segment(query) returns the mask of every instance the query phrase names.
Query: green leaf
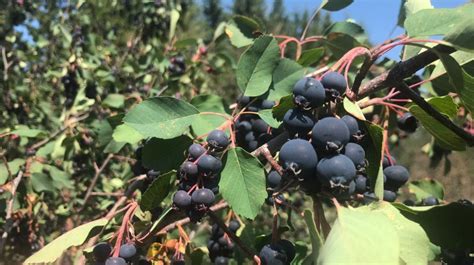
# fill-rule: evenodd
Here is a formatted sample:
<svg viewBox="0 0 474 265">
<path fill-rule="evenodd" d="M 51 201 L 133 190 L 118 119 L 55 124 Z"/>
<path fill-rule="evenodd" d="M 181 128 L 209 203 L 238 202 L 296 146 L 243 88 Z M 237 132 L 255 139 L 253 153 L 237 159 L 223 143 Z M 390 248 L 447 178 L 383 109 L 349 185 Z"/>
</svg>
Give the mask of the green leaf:
<svg viewBox="0 0 474 265">
<path fill-rule="evenodd" d="M 294 61 L 286 58 L 282 58 L 279 62 L 277 66 L 273 72 L 273 83 L 270 88 L 269 93 L 267 97 L 268 100 L 278 100 L 282 97 L 292 93 L 293 87 L 298 80 L 304 77 L 304 73 L 305 69 L 300 65 Z"/>
<path fill-rule="evenodd" d="M 461 67 L 454 58 L 447 54 L 444 54 L 438 53 L 440 60 L 444 66 L 444 67 L 447 72 L 447 76 L 448 74 L 450 84 L 457 89 L 460 89 L 464 87 L 463 72 L 463 71 Z"/>
<path fill-rule="evenodd" d="M 463 69 L 464 87 L 457 89 L 457 92 L 464 106 L 470 111 L 472 116 L 474 113 L 474 77 L 470 75 L 465 71 Z"/>
<path fill-rule="evenodd" d="M 32 138 L 43 137 L 47 134 L 46 133 L 44 130 L 36 129 L 31 129 L 25 126 L 17 126 L 17 128 L 9 133 L 9 135 L 14 134 L 19 136 L 22 137 Z"/>
<path fill-rule="evenodd" d="M 421 10 L 426 9 L 432 9 L 433 7 L 431 3 L 431 0 L 402 0 L 399 12 L 398 21 L 398 26 L 403 27 L 406 17 L 408 17 L 413 14 Z"/>
<path fill-rule="evenodd" d="M 124 105 L 125 99 L 124 95 L 120 94 L 109 94 L 104 100 L 102 103 L 103 103 L 103 105 L 114 108 L 122 108 Z"/>
<path fill-rule="evenodd" d="M 433 64 L 434 68 L 429 77 L 432 81 L 432 85 L 438 94 L 446 94 L 449 92 L 455 92 L 459 90 L 458 88 L 454 87 L 453 82 L 450 80 L 445 67 L 442 61 L 438 60 Z M 467 70 L 469 66 L 473 64 L 474 58 L 474 53 L 470 52 L 461 51 L 457 51 L 453 53 L 452 52 L 451 56 L 463 69 Z M 464 76 L 464 82 L 468 82 Z M 472 74 L 472 72 L 467 72 L 468 74 Z M 466 87 L 469 84 L 465 84 Z"/>
<path fill-rule="evenodd" d="M 333 56 L 337 58 L 341 57 L 350 50 L 354 48 L 355 47 L 360 46 L 360 43 L 353 37 L 344 33 L 332 32 L 326 36 L 326 40 L 324 40 L 324 43 L 327 48 L 332 52 Z"/>
<path fill-rule="evenodd" d="M 176 9 L 172 9 L 170 13 L 170 26 L 168 38 L 170 41 L 175 36 L 175 32 L 177 24 L 178 21 L 180 17 L 180 13 Z"/>
<path fill-rule="evenodd" d="M 50 175 L 53 181 L 53 184 L 56 189 L 60 190 L 64 188 L 73 189 L 74 187 L 73 183 L 69 175 L 65 172 L 54 166 L 50 166 L 48 167 Z"/>
<path fill-rule="evenodd" d="M 239 87 L 244 93 L 247 96 L 259 96 L 268 91 L 272 81 L 272 74 L 280 59 L 279 48 L 277 42 L 273 37 L 267 36 L 263 36 L 256 39 L 252 46 L 243 53 L 238 63 L 236 73 L 237 83 Z"/>
<path fill-rule="evenodd" d="M 390 204 L 385 202 L 374 204 L 378 212 L 379 210 L 385 214 L 391 222 L 398 234 L 400 245 L 400 259 L 404 261 L 404 264 L 428 264 L 429 256 L 431 249 L 431 244 L 426 233 L 420 225 L 404 217 L 395 207 Z"/>
<path fill-rule="evenodd" d="M 305 260 L 311 261 L 312 264 L 316 264 L 321 248 L 323 244 L 323 240 L 316 228 L 315 222 L 313 216 L 313 212 L 307 209 L 305 209 L 303 214 L 304 220 L 308 229 L 310 237 L 312 249 L 311 253 Z"/>
<path fill-rule="evenodd" d="M 99 230 L 101 228 L 107 224 L 109 220 L 102 218 L 97 220 L 81 225 L 63 234 L 45 246 L 40 250 L 28 258 L 24 263 L 27 264 L 36 264 L 53 263 L 69 248 L 75 246 L 79 246 L 83 244 L 88 238 L 96 234 Z"/>
<path fill-rule="evenodd" d="M 254 20 L 248 17 L 238 15 L 233 17 L 233 19 L 226 24 L 225 29 L 225 33 L 230 38 L 231 44 L 238 48 L 244 47 L 249 45 L 253 42 L 255 37 L 254 33 L 259 30 L 259 24 Z"/>
<path fill-rule="evenodd" d="M 223 114 L 227 114 L 223 99 L 216 95 L 199 95 L 192 98 L 190 103 L 194 106 L 201 112 L 213 112 Z M 209 132 L 223 124 L 227 120 L 223 117 L 218 115 L 207 115 L 201 114 L 195 118 L 191 125 L 193 132 L 197 135 L 203 135 Z"/>
<path fill-rule="evenodd" d="M 334 223 L 325 243 L 321 249 L 318 264 L 395 264 L 399 265 L 400 245 L 400 240 L 394 225 L 385 214 L 379 211 L 374 211 L 368 206 L 364 206 L 356 209 L 339 207 L 338 212 L 338 217 Z"/>
<path fill-rule="evenodd" d="M 315 48 L 307 50 L 305 50 L 301 53 L 301 57 L 298 59 L 298 63 L 303 66 L 306 67 L 316 63 L 323 58 L 324 54 L 325 51 L 323 47 L 319 47 L 321 48 Z"/>
<path fill-rule="evenodd" d="M 258 114 L 262 120 L 264 120 L 270 127 L 274 128 L 278 128 L 282 123 L 274 118 L 273 115 L 272 110 L 270 109 L 259 110 Z"/>
<path fill-rule="evenodd" d="M 25 162 L 25 160 L 23 159 L 17 158 L 9 162 L 8 163 L 8 168 L 9 168 L 13 178 L 15 177 L 18 172 L 20 168 Z M 9 174 L 8 176 L 8 171 L 5 164 L 4 162 L 0 163 L 0 185 L 3 185 L 8 180 Z"/>
<path fill-rule="evenodd" d="M 187 136 L 183 135 L 172 139 L 163 139 L 153 138 L 147 141 L 144 145 L 142 151 L 142 161 L 143 165 L 147 168 L 158 170 L 161 172 L 167 172 L 174 169 L 177 169 L 184 159 L 187 148 L 192 144 L 192 140 Z"/>
<path fill-rule="evenodd" d="M 410 16 L 405 21 L 404 26 L 407 32 L 410 37 L 423 37 L 437 35 L 441 35 L 445 36 L 444 40 L 452 44 L 457 47 L 467 49 L 474 49 L 474 42 L 472 42 L 472 38 L 474 35 L 474 19 L 472 15 L 474 12 L 474 4 L 467 4 L 456 8 L 450 9 L 427 9 L 421 10 Z"/>
<path fill-rule="evenodd" d="M 356 118 L 360 120 L 365 121 L 366 120 L 364 115 L 362 111 L 357 103 L 351 101 L 349 98 L 345 97 L 344 96 L 343 105 L 344 109 L 350 114 Z"/>
<path fill-rule="evenodd" d="M 324 35 L 328 35 L 331 33 L 340 33 L 348 35 L 352 37 L 357 40 L 357 41 L 362 43 L 366 41 L 367 37 L 363 28 L 358 24 L 352 21 L 340 21 L 342 22 L 338 22 L 334 23 L 329 27 L 325 30 Z"/>
<path fill-rule="evenodd" d="M 295 107 L 293 100 L 293 95 L 291 94 L 281 98 L 278 104 L 272 108 L 273 117 L 277 120 L 280 121 L 282 121 L 284 116 L 288 110 Z"/>
<path fill-rule="evenodd" d="M 382 161 L 383 155 L 382 151 L 383 139 L 383 128 L 377 125 L 371 123 L 367 121 L 364 122 L 366 131 L 369 132 L 367 136 L 363 138 L 362 145 L 366 151 L 366 157 L 368 161 L 367 175 L 370 180 L 371 185 L 378 199 L 379 198 L 383 198 L 383 174 Z"/>
<path fill-rule="evenodd" d="M 460 151 L 465 150 L 466 146 L 465 141 L 456 134 L 429 115 L 422 109 L 418 105 L 413 105 L 409 107 L 409 111 L 421 122 L 425 129 L 433 135 L 436 139 L 440 145 L 442 147 L 449 150 L 455 150 Z M 447 112 L 449 115 L 450 109 L 455 109 L 455 104 L 450 96 L 445 96 L 447 97 L 429 99 L 428 102 L 436 109 L 442 113 Z"/>
<path fill-rule="evenodd" d="M 468 249 L 474 247 L 474 237 L 469 235 L 474 235 L 474 227 L 472 224 L 472 220 L 474 220 L 474 207 L 456 202 L 445 205 L 426 207 L 410 207 L 397 203 L 394 204 L 405 217 L 419 224 L 426 232 L 431 242 L 443 248 L 452 249 Z"/>
<path fill-rule="evenodd" d="M 117 126 L 114 131 L 112 136 L 115 141 L 119 143 L 126 143 L 135 144 L 137 143 L 145 137 L 139 133 L 136 129 L 128 124 L 123 124 L 118 126 Z"/>
<path fill-rule="evenodd" d="M 154 137 L 164 139 L 174 138 L 184 133 L 188 128 L 199 113 L 199 111 L 193 106 L 185 102 L 172 97 L 154 97 L 146 100 L 136 106 L 125 116 L 123 120 L 125 124 L 133 128 L 146 138 L 147 137 Z"/>
<path fill-rule="evenodd" d="M 346 7 L 350 5 L 353 1 L 354 0 L 324 0 L 321 5 L 323 9 L 327 10 L 328 11 L 337 11 Z"/>
<path fill-rule="evenodd" d="M 408 188 L 409 192 L 414 194 L 416 197 L 418 201 L 420 201 L 425 198 L 431 196 L 433 196 L 441 200 L 444 198 L 444 188 L 442 184 L 440 182 L 433 179 L 421 179 L 423 180 L 418 180 L 412 181 L 408 184 Z"/>
<path fill-rule="evenodd" d="M 303 264 L 304 259 L 307 257 L 308 247 L 306 244 L 306 242 L 300 241 L 296 241 L 295 244 L 295 250 L 296 254 L 295 257 L 291 263 L 291 265 L 299 265 Z"/>
<path fill-rule="evenodd" d="M 68 45 L 69 44 L 72 42 L 72 37 L 68 29 L 65 28 L 64 25 L 59 24 L 58 26 L 65 39 Z"/>
<path fill-rule="evenodd" d="M 265 176 L 265 172 L 262 165 L 256 158 L 239 147 L 227 150 L 225 165 L 221 173 L 221 177 L 219 187 L 223 197 L 229 204 L 232 209 L 238 214 L 249 219 L 254 219 L 259 212 L 262 205 L 267 197 Z"/>
<path fill-rule="evenodd" d="M 298 59 L 298 63 L 303 66 L 306 67 L 316 63 L 323 57 L 325 53 L 325 49 L 322 47 L 318 47 L 320 48 L 314 48 L 306 50 L 303 51 L 300 58 Z"/>
<path fill-rule="evenodd" d="M 43 173 L 33 173 L 31 177 L 31 183 L 34 190 L 39 193 L 44 191 L 53 192 L 55 191 L 55 188 L 53 184 L 53 180 L 47 175 Z"/>
<path fill-rule="evenodd" d="M 168 195 L 172 187 L 176 175 L 176 171 L 171 171 L 164 174 L 155 179 L 145 192 L 143 194 L 141 199 L 140 206 L 142 210 L 150 210 L 156 207 L 160 206 L 160 204 Z"/>
</svg>

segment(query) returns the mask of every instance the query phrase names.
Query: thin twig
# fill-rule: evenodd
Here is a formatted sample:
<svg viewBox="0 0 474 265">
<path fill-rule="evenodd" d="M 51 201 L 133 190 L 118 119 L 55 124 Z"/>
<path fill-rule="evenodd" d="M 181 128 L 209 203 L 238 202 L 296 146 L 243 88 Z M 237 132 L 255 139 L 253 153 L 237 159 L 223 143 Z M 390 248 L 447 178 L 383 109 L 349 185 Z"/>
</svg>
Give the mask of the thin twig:
<svg viewBox="0 0 474 265">
<path fill-rule="evenodd" d="M 102 164 L 100 168 L 97 170 L 96 171 L 94 176 L 89 186 L 85 196 L 84 198 L 83 205 L 79 211 L 82 211 L 86 205 L 89 199 L 99 177 L 113 156 L 113 154 L 109 154 Z"/>
<path fill-rule="evenodd" d="M 322 5 L 315 9 L 315 10 L 307 22 L 307 23 L 304 29 L 300 38 L 300 41 L 302 41 L 304 40 L 308 30 L 312 22 L 316 17 L 319 12 L 323 6 L 324 5 Z"/>
<path fill-rule="evenodd" d="M 8 80 L 8 73 L 9 67 L 14 63 L 12 62 L 8 62 L 7 56 L 6 55 L 6 51 L 5 47 L 2 47 L 2 56 L 4 68 L 4 81 Z"/>
<path fill-rule="evenodd" d="M 17 175 L 17 176 L 12 182 L 11 193 L 11 197 L 7 202 L 6 214 L 5 219 L 4 231 L 0 240 L 0 255 L 4 254 L 3 253 L 4 246 L 7 239 L 9 233 L 13 225 L 12 215 L 15 198 L 16 192 L 20 182 L 23 176 L 23 172 L 24 171 L 20 170 Z"/>
<path fill-rule="evenodd" d="M 190 218 L 188 217 L 181 219 L 167 225 L 161 228 L 157 234 L 165 234 L 171 230 L 175 229 L 178 225 L 184 225 L 190 222 Z M 216 204 L 211 207 L 210 206 L 210 211 L 217 211 L 228 207 L 228 203 L 226 202 L 222 202 L 217 204 Z"/>
<path fill-rule="evenodd" d="M 77 123 L 87 118 L 89 114 L 87 113 L 77 118 L 73 118 L 66 122 L 66 125 L 55 132 L 48 137 L 32 145 L 29 149 L 37 150 L 39 148 L 48 143 L 56 137 L 62 133 L 69 128 L 73 126 Z"/>
<path fill-rule="evenodd" d="M 393 81 L 387 80 L 389 74 L 393 77 L 392 80 L 397 80 L 397 82 L 411 76 L 421 69 L 435 61 L 439 59 L 436 53 L 432 51 L 427 50 L 405 61 L 400 62 L 396 64 L 393 68 L 381 74 L 375 78 L 367 82 L 362 86 L 360 88 L 358 92 L 358 98 L 362 98 L 370 94 L 385 88 L 389 87 L 393 87 L 396 85 Z M 442 53 L 449 54 L 454 52 L 456 50 L 454 48 L 442 45 L 438 45 L 432 49 Z"/>
</svg>

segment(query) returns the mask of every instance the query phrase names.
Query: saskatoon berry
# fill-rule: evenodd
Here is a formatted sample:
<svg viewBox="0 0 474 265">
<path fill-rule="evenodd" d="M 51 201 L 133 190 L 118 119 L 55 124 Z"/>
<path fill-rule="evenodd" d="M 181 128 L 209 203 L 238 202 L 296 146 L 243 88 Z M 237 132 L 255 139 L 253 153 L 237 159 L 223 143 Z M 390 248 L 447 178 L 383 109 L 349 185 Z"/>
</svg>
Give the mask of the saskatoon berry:
<svg viewBox="0 0 474 265">
<path fill-rule="evenodd" d="M 321 82 L 313 78 L 308 78 L 301 79 L 297 82 L 293 88 L 293 95 L 294 101 L 296 105 L 306 109 L 319 107 L 323 105 L 325 100 L 325 92 L 324 88 L 321 83 Z"/>
<path fill-rule="evenodd" d="M 280 249 L 276 246 L 273 246 L 268 244 L 263 247 L 260 252 L 259 255 L 261 262 L 264 265 L 282 265 L 289 264 L 288 259 L 285 253 Z"/>
<path fill-rule="evenodd" d="M 282 179 L 282 177 L 277 171 L 273 170 L 269 172 L 267 176 L 267 185 L 268 187 L 273 189 L 277 188 L 280 184 Z"/>
<path fill-rule="evenodd" d="M 411 199 L 407 199 L 402 203 L 408 206 L 415 206 L 415 201 Z"/>
<path fill-rule="evenodd" d="M 206 150 L 202 145 L 198 144 L 192 144 L 188 149 L 188 153 L 191 160 L 193 160 L 193 161 L 197 159 L 206 152 Z"/>
<path fill-rule="evenodd" d="M 196 176 L 198 173 L 198 166 L 192 162 L 188 161 L 185 161 L 180 167 L 180 172 L 182 176 L 191 176 L 189 177 Z"/>
<path fill-rule="evenodd" d="M 360 133 L 359 126 L 357 120 L 353 117 L 349 115 L 344 115 L 341 119 L 346 125 L 348 127 L 351 137 L 352 140 L 357 140 L 353 137 L 356 136 Z"/>
<path fill-rule="evenodd" d="M 422 205 L 425 206 L 431 206 L 438 205 L 439 203 L 438 199 L 432 196 L 431 196 L 424 198 L 422 201 Z"/>
<path fill-rule="evenodd" d="M 221 130 L 214 130 L 210 132 L 207 137 L 207 141 L 210 147 L 215 149 L 218 150 L 224 150 L 229 144 L 229 139 L 225 132 Z"/>
<path fill-rule="evenodd" d="M 345 184 L 350 182 L 355 177 L 356 173 L 356 169 L 353 162 L 345 155 L 340 154 L 321 159 L 317 166 L 317 174 L 320 179 L 322 184 L 330 187 L 334 184 Z"/>
<path fill-rule="evenodd" d="M 252 126 L 252 130 L 257 134 L 265 133 L 268 131 L 269 127 L 268 125 L 264 120 L 260 119 L 255 119 L 251 121 Z"/>
<path fill-rule="evenodd" d="M 259 145 L 258 142 L 259 141 L 254 141 L 256 140 L 252 141 L 251 141 L 247 143 L 247 144 L 249 151 L 253 151 L 257 149 Z"/>
<path fill-rule="evenodd" d="M 225 233 L 223 229 L 220 228 L 217 224 L 213 224 L 212 227 L 212 235 L 218 237 L 222 237 L 224 234 Z"/>
<path fill-rule="evenodd" d="M 193 192 L 191 198 L 193 203 L 199 204 L 210 205 L 214 202 L 215 198 L 215 197 L 214 193 L 210 190 L 206 188 L 201 188 L 203 189 L 199 189 Z"/>
<path fill-rule="evenodd" d="M 383 168 L 385 169 L 387 167 L 392 166 L 396 164 L 396 161 L 394 157 L 392 155 L 391 158 L 391 163 L 389 157 L 386 155 L 384 155 L 383 162 Z"/>
<path fill-rule="evenodd" d="M 127 260 L 128 260 L 135 256 L 137 252 L 137 250 L 134 244 L 128 243 L 121 245 L 119 253 L 119 256 Z"/>
<path fill-rule="evenodd" d="M 237 99 L 238 104 L 242 107 L 250 103 L 250 97 L 242 95 Z"/>
<path fill-rule="evenodd" d="M 344 122 L 339 119 L 332 117 L 327 117 L 318 121 L 313 128 L 312 133 L 312 137 L 313 143 L 318 149 L 323 150 L 336 150 L 340 149 L 344 145 L 348 143 L 350 138 L 350 133 L 348 128 Z"/>
<path fill-rule="evenodd" d="M 393 202 L 396 200 L 397 194 L 395 192 L 388 190 L 384 190 L 383 197 L 383 199 L 384 201 Z"/>
<path fill-rule="evenodd" d="M 264 109 L 270 109 L 274 107 L 275 105 L 275 101 L 265 100 L 263 100 L 261 104 L 261 108 Z"/>
<path fill-rule="evenodd" d="M 409 177 L 409 173 L 407 169 L 402 166 L 396 165 L 394 166 L 390 166 L 384 169 L 383 172 L 386 177 L 386 181 L 385 186 L 388 190 L 396 191 L 397 190 L 408 181 Z"/>
<path fill-rule="evenodd" d="M 247 133 L 244 138 L 246 142 L 249 142 L 257 140 L 255 138 L 255 137 L 254 133 L 251 131 Z"/>
<path fill-rule="evenodd" d="M 281 147 L 279 155 L 279 161 L 283 168 L 288 171 L 291 171 L 301 179 L 313 176 L 317 167 L 318 159 L 317 155 L 312 145 L 308 141 L 300 139 L 294 139 L 288 141 Z"/>
<path fill-rule="evenodd" d="M 229 262 L 228 258 L 223 256 L 219 256 L 215 258 L 214 263 L 216 265 L 227 265 Z"/>
<path fill-rule="evenodd" d="M 216 173 L 221 170 L 222 165 L 221 161 L 213 156 L 209 155 L 204 155 L 199 158 L 197 165 L 199 170 L 199 171 L 205 174 L 209 174 Z"/>
<path fill-rule="evenodd" d="M 364 149 L 360 145 L 353 143 L 349 143 L 345 146 L 344 151 L 344 155 L 345 155 L 351 159 L 354 164 L 357 168 L 360 168 L 365 166 L 365 153 Z"/>
<path fill-rule="evenodd" d="M 344 76 L 341 74 L 337 72 L 329 72 L 325 74 L 321 80 L 321 82 L 324 88 L 331 91 L 331 95 L 338 96 L 343 95 L 347 87 L 347 83 Z"/>
<path fill-rule="evenodd" d="M 109 243 L 103 242 L 96 244 L 93 250 L 93 254 L 95 258 L 96 261 L 101 262 L 105 262 L 110 255 L 112 251 L 112 248 Z"/>
<path fill-rule="evenodd" d="M 190 206 L 192 201 L 191 197 L 186 191 L 182 190 L 179 190 L 174 194 L 173 199 L 173 203 L 179 208 L 185 208 Z"/>
<path fill-rule="evenodd" d="M 246 121 L 242 121 L 238 123 L 237 126 L 236 126 L 239 131 L 246 132 L 250 131 L 252 128 L 252 126 L 250 122 Z"/>
<path fill-rule="evenodd" d="M 357 175 L 357 176 L 355 180 L 356 187 L 355 191 L 360 194 L 366 192 L 367 188 L 367 178 L 365 176 L 361 175 Z"/>
<path fill-rule="evenodd" d="M 127 265 L 127 263 L 124 258 L 118 257 L 110 257 L 106 260 L 105 265 Z"/>
<path fill-rule="evenodd" d="M 289 109 L 286 113 L 283 118 L 283 124 L 284 128 L 288 131 L 291 136 L 297 135 L 300 136 L 305 136 L 310 132 L 313 127 L 315 122 L 313 116 L 309 112 L 296 108 L 292 109 Z"/>
<path fill-rule="evenodd" d="M 237 231 L 240 227 L 241 226 L 239 222 L 235 220 L 231 220 L 228 227 L 230 228 L 228 229 L 234 233 L 237 232 Z"/>
<path fill-rule="evenodd" d="M 410 113 L 407 112 L 403 114 L 403 116 L 398 119 L 397 124 L 400 129 L 406 132 L 411 133 L 415 132 L 418 126 L 418 122 L 416 118 Z"/>
<path fill-rule="evenodd" d="M 288 263 L 292 261 L 296 255 L 295 247 L 294 244 L 287 240 L 281 239 L 283 240 L 278 241 L 276 244 L 280 249 L 284 251 L 287 257 L 287 261 Z"/>
</svg>

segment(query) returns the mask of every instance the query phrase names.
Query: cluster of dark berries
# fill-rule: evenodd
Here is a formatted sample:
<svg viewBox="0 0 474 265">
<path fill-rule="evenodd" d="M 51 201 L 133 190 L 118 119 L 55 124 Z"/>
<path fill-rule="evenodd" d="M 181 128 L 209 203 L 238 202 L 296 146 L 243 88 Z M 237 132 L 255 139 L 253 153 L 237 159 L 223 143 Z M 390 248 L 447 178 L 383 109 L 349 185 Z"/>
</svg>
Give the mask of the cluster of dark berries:
<svg viewBox="0 0 474 265">
<path fill-rule="evenodd" d="M 212 231 L 211 236 L 208 242 L 207 247 L 209 252 L 209 256 L 212 262 L 216 265 L 225 265 L 229 264 L 229 259 L 232 255 L 234 244 L 229 237 L 225 234 L 223 229 L 216 224 L 212 225 Z M 240 223 L 236 220 L 230 220 L 228 227 L 232 233 L 236 233 L 240 227 Z"/>
<path fill-rule="evenodd" d="M 94 264 L 99 265 L 117 265 L 140 264 L 151 264 L 151 262 L 147 261 L 145 257 L 139 255 L 136 246 L 132 243 L 126 243 L 120 246 L 119 255 L 118 257 L 111 256 L 112 252 L 112 248 L 111 245 L 105 242 L 101 242 L 96 245 L 93 249 L 93 255 L 95 260 Z"/>
<path fill-rule="evenodd" d="M 236 134 L 236 143 L 250 153 L 266 142 L 271 139 L 271 127 L 256 114 L 241 114 L 235 124 Z M 257 112 L 263 109 L 271 109 L 275 105 L 275 101 L 263 100 L 256 98 L 252 98 L 245 96 L 240 96 L 237 102 L 240 109 L 245 108 L 245 111 L 252 112 Z"/>
<path fill-rule="evenodd" d="M 433 196 L 429 196 L 424 198 L 417 204 L 414 200 L 410 199 L 406 199 L 403 203 L 408 206 L 433 206 L 438 205 L 440 204 L 439 199 Z"/>
<path fill-rule="evenodd" d="M 168 66 L 168 70 L 171 75 L 178 76 L 182 75 L 185 73 L 186 69 L 185 57 L 184 57 L 180 55 L 178 56 L 172 57 L 170 61 L 170 65 Z"/>
<path fill-rule="evenodd" d="M 347 85 L 344 77 L 335 71 L 325 74 L 321 82 L 313 78 L 303 78 L 296 83 L 293 89 L 293 97 L 296 107 L 287 111 L 283 120 L 283 125 L 292 139 L 285 143 L 280 150 L 279 161 L 285 173 L 281 180 L 285 181 L 296 178 L 301 183 L 301 187 L 309 193 L 319 192 L 323 188 L 328 190 L 335 195 L 348 195 L 354 192 L 355 188 L 354 178 L 358 172 L 363 172 L 366 166 L 365 153 L 364 149 L 357 143 L 362 137 L 357 120 L 348 114 L 340 119 L 335 117 L 325 117 L 319 120 L 315 116 L 314 110 L 322 106 L 327 102 L 337 100 L 344 92 Z"/>
<path fill-rule="evenodd" d="M 296 254 L 294 244 L 287 240 L 280 240 L 275 243 L 265 245 L 260 251 L 259 256 L 262 265 L 289 265 L 294 259 Z"/>
<path fill-rule="evenodd" d="M 79 89 L 79 85 L 76 79 L 76 73 L 73 71 L 69 71 L 66 75 L 61 78 L 61 81 L 64 87 L 64 94 L 66 98 L 65 105 L 66 108 L 70 108 L 73 104 L 76 97 Z"/>
<path fill-rule="evenodd" d="M 179 188 L 173 197 L 173 203 L 176 208 L 186 211 L 187 215 L 195 222 L 199 221 L 205 213 L 208 207 L 214 204 L 215 196 L 219 191 L 218 186 L 222 164 L 220 157 L 221 153 L 226 149 L 229 144 L 229 139 L 223 130 L 213 130 L 208 134 L 206 147 L 196 143 L 192 144 L 188 149 L 188 158 L 181 166 L 179 172 Z"/>
<path fill-rule="evenodd" d="M 408 181 L 409 177 L 409 173 L 407 169 L 401 165 L 397 165 L 394 157 L 392 156 L 385 155 L 382 163 L 383 169 L 384 185 L 384 189 L 383 200 L 390 202 L 394 202 L 397 197 L 397 191 Z M 375 195 L 373 192 L 369 192 L 370 187 L 368 178 L 362 179 L 359 175 L 356 179 L 356 192 L 364 195 L 367 202 L 375 199 Z"/>
<path fill-rule="evenodd" d="M 293 90 L 293 96 L 296 107 L 287 111 L 283 120 L 283 125 L 289 133 L 291 139 L 281 147 L 279 155 L 279 162 L 284 171 L 284 175 L 280 178 L 279 182 L 286 182 L 292 179 L 297 179 L 300 183 L 300 187 L 308 193 L 316 193 L 322 190 L 329 192 L 340 199 L 346 199 L 356 192 L 370 195 L 366 172 L 367 162 L 364 149 L 360 144 L 364 134 L 359 127 L 359 122 L 349 114 L 340 118 L 331 116 L 322 117 L 318 121 L 315 109 L 323 106 L 326 102 L 337 100 L 346 89 L 347 83 L 341 74 L 332 71 L 323 76 L 321 81 L 311 78 L 303 78 L 296 83 Z M 408 180 L 408 171 L 401 166 L 387 167 L 385 174 L 387 178 L 387 199 L 393 200 L 389 195 L 396 195 L 395 191 Z M 279 179 L 273 176 L 274 181 Z M 272 186 L 278 183 L 271 183 Z"/>
</svg>

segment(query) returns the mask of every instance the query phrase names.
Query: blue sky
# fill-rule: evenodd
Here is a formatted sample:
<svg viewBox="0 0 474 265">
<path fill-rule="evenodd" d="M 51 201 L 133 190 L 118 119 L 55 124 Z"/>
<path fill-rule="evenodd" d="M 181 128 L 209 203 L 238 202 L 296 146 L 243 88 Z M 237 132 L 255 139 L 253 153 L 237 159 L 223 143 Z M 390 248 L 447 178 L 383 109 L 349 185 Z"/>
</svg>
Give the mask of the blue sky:
<svg viewBox="0 0 474 265">
<path fill-rule="evenodd" d="M 370 41 L 374 44 L 380 43 L 392 37 L 402 34 L 403 30 L 399 27 L 395 28 L 398 18 L 398 13 L 400 5 L 400 0 L 355 0 L 352 4 L 343 10 L 335 12 L 331 12 L 331 16 L 334 21 L 342 21 L 348 18 L 352 18 L 358 23 L 362 25 L 368 34 Z M 310 13 L 321 4 L 321 0 L 283 0 L 288 13 L 301 12 L 306 10 Z M 433 6 L 437 8 L 450 8 L 459 6 L 467 2 L 467 0 L 431 0 Z M 398 57 L 401 47 L 391 51 L 387 56 L 394 59 Z M 229 9 L 232 5 L 232 0 L 223 0 L 223 5 Z M 266 0 L 266 5 L 269 10 L 272 6 L 273 0 Z"/>
</svg>

